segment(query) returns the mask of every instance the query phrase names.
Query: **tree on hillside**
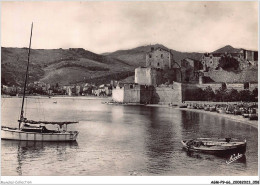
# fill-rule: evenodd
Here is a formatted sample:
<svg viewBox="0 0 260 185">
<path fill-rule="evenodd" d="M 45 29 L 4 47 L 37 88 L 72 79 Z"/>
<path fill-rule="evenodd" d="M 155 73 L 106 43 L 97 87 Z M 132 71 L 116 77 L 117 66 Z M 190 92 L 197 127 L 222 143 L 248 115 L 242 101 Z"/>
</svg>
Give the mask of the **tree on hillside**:
<svg viewBox="0 0 260 185">
<path fill-rule="evenodd" d="M 216 90 L 215 97 L 216 101 L 222 101 L 220 102 L 227 100 L 226 96 L 227 98 L 227 90 L 225 88 L 221 87 L 220 88 Z"/>
<path fill-rule="evenodd" d="M 203 90 L 200 88 L 198 89 L 197 89 L 195 94 L 194 95 L 194 99 L 198 101 L 202 101 L 207 100 L 205 98 L 205 94 Z"/>
<path fill-rule="evenodd" d="M 258 88 L 255 88 L 251 93 L 251 97 L 250 101 L 253 102 L 257 101 L 258 95 Z"/>
<path fill-rule="evenodd" d="M 251 94 L 249 90 L 243 90 L 239 92 L 240 96 L 240 100 L 244 102 L 249 102 L 251 99 L 250 94 Z"/>
<path fill-rule="evenodd" d="M 209 101 L 213 101 L 215 94 L 211 87 L 209 85 L 206 89 L 205 88 L 203 92 L 205 93 L 203 93 L 205 97 L 205 100 Z"/>
<path fill-rule="evenodd" d="M 228 97 L 226 98 L 227 100 L 232 102 L 237 101 L 239 101 L 239 93 L 236 89 L 235 89 L 228 90 L 228 94 L 227 92 Z"/>
<path fill-rule="evenodd" d="M 220 58 L 218 67 L 220 67 L 225 70 L 229 71 L 230 70 L 235 70 L 239 69 L 239 62 L 234 58 L 230 56 L 225 55 Z"/>
</svg>

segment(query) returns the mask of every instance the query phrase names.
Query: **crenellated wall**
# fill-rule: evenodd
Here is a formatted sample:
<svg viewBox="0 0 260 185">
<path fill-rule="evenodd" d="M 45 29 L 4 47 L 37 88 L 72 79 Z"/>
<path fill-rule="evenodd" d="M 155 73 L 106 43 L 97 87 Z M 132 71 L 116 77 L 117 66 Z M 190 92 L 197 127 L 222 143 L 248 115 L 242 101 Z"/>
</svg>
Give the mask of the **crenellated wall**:
<svg viewBox="0 0 260 185">
<path fill-rule="evenodd" d="M 112 90 L 112 97 L 113 101 L 118 102 L 124 102 L 124 89 L 122 86 L 121 88 L 118 86 Z"/>
</svg>

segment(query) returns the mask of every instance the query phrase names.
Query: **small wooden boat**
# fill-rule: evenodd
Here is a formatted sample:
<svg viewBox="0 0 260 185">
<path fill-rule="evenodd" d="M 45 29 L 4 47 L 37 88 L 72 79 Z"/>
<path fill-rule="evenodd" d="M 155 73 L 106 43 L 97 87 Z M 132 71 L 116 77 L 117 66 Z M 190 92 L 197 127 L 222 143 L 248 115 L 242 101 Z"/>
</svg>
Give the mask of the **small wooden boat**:
<svg viewBox="0 0 260 185">
<path fill-rule="evenodd" d="M 209 110 L 211 112 L 215 112 L 216 111 L 216 107 L 210 107 Z"/>
<path fill-rule="evenodd" d="M 238 153 L 242 154 L 246 152 L 246 140 L 244 141 L 240 141 L 236 139 L 228 138 L 222 138 L 224 139 L 216 138 L 196 138 L 198 139 L 193 139 L 185 140 L 181 141 L 182 144 L 185 150 L 186 149 L 188 151 L 200 152 L 214 154 L 223 154 Z"/>
<path fill-rule="evenodd" d="M 224 114 L 225 113 L 225 109 L 224 108 L 220 108 L 220 110 L 219 108 L 217 112 L 221 114 Z"/>
<path fill-rule="evenodd" d="M 249 114 L 247 113 L 245 113 L 241 115 L 245 118 L 249 118 Z"/>
<path fill-rule="evenodd" d="M 179 105 L 175 104 L 169 103 L 169 107 L 175 107 Z"/>
<path fill-rule="evenodd" d="M 258 120 L 258 114 L 249 114 L 248 118 L 250 119 L 248 120 Z"/>
<path fill-rule="evenodd" d="M 210 108 L 208 107 L 204 107 L 205 112 L 206 111 L 210 111 Z"/>
<path fill-rule="evenodd" d="M 240 109 L 235 109 L 234 111 L 234 115 L 241 115 L 242 113 Z"/>
</svg>

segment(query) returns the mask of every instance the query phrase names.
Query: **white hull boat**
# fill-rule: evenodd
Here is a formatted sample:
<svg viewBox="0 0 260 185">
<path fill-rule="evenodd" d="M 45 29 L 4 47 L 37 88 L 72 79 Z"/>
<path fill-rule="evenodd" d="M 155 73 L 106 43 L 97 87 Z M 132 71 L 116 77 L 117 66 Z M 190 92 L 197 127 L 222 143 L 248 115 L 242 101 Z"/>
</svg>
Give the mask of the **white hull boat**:
<svg viewBox="0 0 260 185">
<path fill-rule="evenodd" d="M 18 128 L 13 128 L 2 126 L 1 129 L 1 139 L 8 140 L 29 141 L 75 141 L 79 133 L 78 131 L 67 131 L 67 125 L 70 124 L 77 123 L 79 122 L 67 121 L 60 122 L 38 121 L 28 120 L 24 116 L 24 105 L 25 93 L 27 85 L 28 74 L 30 54 L 31 43 L 32 33 L 33 24 L 32 23 L 30 41 L 28 53 L 28 57 L 26 73 L 23 94 L 22 105 L 21 110 L 20 119 L 18 120 L 19 126 Z M 45 127 L 45 125 L 57 125 L 61 128 L 56 130 L 50 130 Z M 60 130 L 62 127 L 64 129 Z"/>
<path fill-rule="evenodd" d="M 2 127 L 1 132 L 1 138 L 5 140 L 11 140 L 30 141 L 74 141 L 77 139 L 78 133 L 77 131 L 73 131 L 57 132 L 58 133 L 51 132 L 47 133 L 31 132 L 33 131 L 28 132 L 20 130 L 16 128 Z"/>
</svg>

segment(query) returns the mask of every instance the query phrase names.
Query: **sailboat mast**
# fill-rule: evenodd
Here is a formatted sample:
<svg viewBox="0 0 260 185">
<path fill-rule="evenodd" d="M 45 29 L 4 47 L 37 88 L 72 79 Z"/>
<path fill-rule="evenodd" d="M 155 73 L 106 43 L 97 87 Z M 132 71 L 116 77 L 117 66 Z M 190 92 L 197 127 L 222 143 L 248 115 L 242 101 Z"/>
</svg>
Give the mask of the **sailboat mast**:
<svg viewBox="0 0 260 185">
<path fill-rule="evenodd" d="M 24 118 L 23 116 L 24 112 L 24 102 L 26 89 L 28 76 L 29 64 L 30 56 L 31 42 L 32 36 L 33 24 L 32 22 L 31 29 L 30 42 L 29 42 L 28 57 L 27 66 L 25 79 L 24 88 L 23 95 L 22 104 L 20 117 L 19 124 L 19 128 L 20 130 L 20 125 Z"/>
</svg>

